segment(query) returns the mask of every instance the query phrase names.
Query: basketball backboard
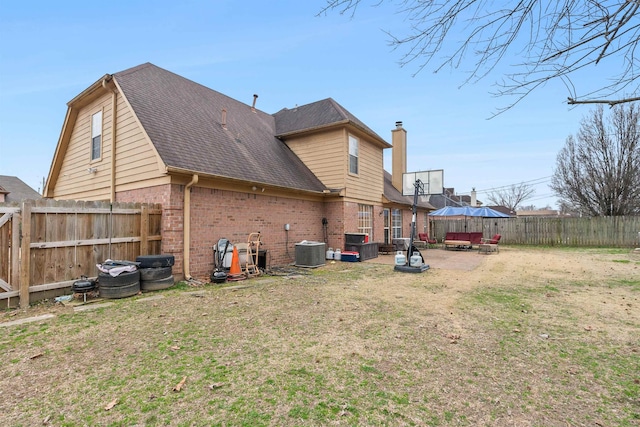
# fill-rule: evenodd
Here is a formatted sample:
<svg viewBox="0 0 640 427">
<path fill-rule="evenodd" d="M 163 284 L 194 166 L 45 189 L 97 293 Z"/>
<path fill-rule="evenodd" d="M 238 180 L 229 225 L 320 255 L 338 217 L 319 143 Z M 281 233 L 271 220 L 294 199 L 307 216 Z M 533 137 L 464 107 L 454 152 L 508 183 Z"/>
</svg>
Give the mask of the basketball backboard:
<svg viewBox="0 0 640 427">
<path fill-rule="evenodd" d="M 408 196 L 414 195 L 415 189 L 414 184 L 418 179 L 421 180 L 424 186 L 424 193 L 420 195 L 443 194 L 443 185 L 444 181 L 443 176 L 444 172 L 442 168 L 437 170 L 403 173 L 403 195 Z"/>
</svg>

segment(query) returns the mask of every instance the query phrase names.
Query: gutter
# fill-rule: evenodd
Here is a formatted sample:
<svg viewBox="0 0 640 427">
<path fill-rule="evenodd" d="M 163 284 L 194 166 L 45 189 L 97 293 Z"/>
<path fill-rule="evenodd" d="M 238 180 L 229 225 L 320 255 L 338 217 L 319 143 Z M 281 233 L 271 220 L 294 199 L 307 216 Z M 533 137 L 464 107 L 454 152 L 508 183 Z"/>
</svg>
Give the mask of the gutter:
<svg viewBox="0 0 640 427">
<path fill-rule="evenodd" d="M 102 86 L 104 81 L 110 81 L 113 76 L 109 74 L 105 74 L 105 75 L 86 89 L 69 101 L 67 104 L 70 107 L 76 107 L 80 108 L 80 106 L 84 104 L 84 100 L 87 96 L 92 95 Z M 82 104 L 79 106 L 75 105 L 77 104 Z"/>
<path fill-rule="evenodd" d="M 190 201 L 191 187 L 198 183 L 198 175 L 194 173 L 191 180 L 185 187 L 183 213 L 183 271 L 185 280 L 191 280 L 192 278 L 190 271 Z"/>
<path fill-rule="evenodd" d="M 248 181 L 218 174 L 214 174 L 172 166 L 166 166 L 165 171 L 169 174 L 179 174 L 198 175 L 204 178 L 220 180 L 230 183 L 251 187 L 251 186 L 297 193 L 308 194 L 318 196 L 327 196 L 327 189 L 319 190 L 309 190 L 305 189 L 288 187 L 281 185 L 256 181 Z M 335 190 L 331 188 L 331 195 L 333 195 Z M 244 190 L 239 189 L 235 191 L 241 192 Z"/>
<path fill-rule="evenodd" d="M 338 128 L 341 126 L 346 126 L 350 125 L 362 132 L 370 136 L 385 148 L 391 148 L 392 144 L 389 143 L 370 129 L 364 128 L 352 120 L 348 119 L 306 128 L 293 130 L 277 134 L 275 137 L 282 140 L 288 137 L 307 133 L 311 133 L 330 128 Z"/>
</svg>

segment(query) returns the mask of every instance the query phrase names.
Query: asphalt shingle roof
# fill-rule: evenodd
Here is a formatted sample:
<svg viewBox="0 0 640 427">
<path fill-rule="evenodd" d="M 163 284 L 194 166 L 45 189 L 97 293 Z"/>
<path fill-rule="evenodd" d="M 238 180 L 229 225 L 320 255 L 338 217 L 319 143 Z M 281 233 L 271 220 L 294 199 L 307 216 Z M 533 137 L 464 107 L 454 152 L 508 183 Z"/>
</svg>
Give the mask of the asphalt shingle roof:
<svg viewBox="0 0 640 427">
<path fill-rule="evenodd" d="M 157 150 L 165 165 L 194 172 L 309 191 L 321 192 L 326 188 L 308 168 L 276 135 L 276 118 L 259 110 L 252 111 L 251 107 L 232 98 L 149 63 L 145 63 L 113 75 Z M 222 126 L 222 109 L 226 109 L 226 127 Z"/>
<path fill-rule="evenodd" d="M 42 198 L 40 194 L 18 178 L 14 176 L 10 176 L 0 175 L 0 191 L 5 193 L 5 203 L 20 202 L 28 199 L 35 200 Z"/>
<path fill-rule="evenodd" d="M 383 139 L 351 113 L 331 98 L 328 98 L 323 100 L 290 109 L 283 109 L 274 114 L 276 121 L 276 135 L 281 136 L 296 132 L 316 129 L 340 123 L 349 123 L 370 134 L 383 142 Z"/>
</svg>

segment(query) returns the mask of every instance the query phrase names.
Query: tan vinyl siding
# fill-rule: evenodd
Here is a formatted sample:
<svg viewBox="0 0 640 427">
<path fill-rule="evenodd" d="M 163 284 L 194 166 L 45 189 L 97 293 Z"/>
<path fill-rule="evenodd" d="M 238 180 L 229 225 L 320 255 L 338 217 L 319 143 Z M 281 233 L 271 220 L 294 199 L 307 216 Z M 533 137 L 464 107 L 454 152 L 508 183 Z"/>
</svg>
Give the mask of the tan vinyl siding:
<svg viewBox="0 0 640 427">
<path fill-rule="evenodd" d="M 347 158 L 346 133 L 342 130 L 338 129 L 336 130 L 312 134 L 299 137 L 288 138 L 285 142 L 297 156 L 301 159 L 326 187 L 331 188 L 344 188 L 346 184 L 345 179 L 348 165 Z"/>
<path fill-rule="evenodd" d="M 360 135 L 353 134 L 359 141 L 359 148 L 358 167 L 359 171 L 357 175 L 347 174 L 346 179 L 346 185 L 347 189 L 346 194 L 349 199 L 355 199 L 363 201 L 375 202 L 380 203 L 382 199 L 382 195 L 384 191 L 383 162 L 383 150 Z M 347 158 L 347 154 L 343 157 Z"/>
<path fill-rule="evenodd" d="M 109 91 L 79 110 L 75 122 L 68 124 L 72 127 L 68 147 L 63 158 L 59 176 L 52 196 L 57 199 L 98 200 L 109 200 L 111 193 L 111 177 L 113 140 L 112 135 L 112 93 Z M 152 180 L 162 176 L 156 153 L 128 105 L 119 93 L 117 100 L 116 153 L 116 193 L 119 186 L 147 180 Z M 102 153 L 100 159 L 91 161 L 91 116 L 102 109 L 103 114 L 102 139 Z M 92 174 L 87 171 L 91 167 L 97 168 L 97 172 Z"/>
<path fill-rule="evenodd" d="M 319 132 L 314 134 L 290 138 L 285 141 L 292 150 L 328 188 L 340 189 L 346 188 L 345 194 L 348 199 L 380 204 L 384 190 L 383 169 L 383 150 L 377 145 L 368 140 L 362 133 L 348 132 L 345 128 L 329 131 Z M 358 139 L 358 175 L 349 174 L 349 147 L 348 143 L 349 133 Z"/>
<path fill-rule="evenodd" d="M 116 193 L 119 185 L 131 183 L 137 181 L 143 181 L 157 178 L 165 175 L 159 171 L 158 158 L 152 145 L 148 140 L 142 128 L 122 96 L 118 96 L 118 114 L 116 152 Z"/>
<path fill-rule="evenodd" d="M 57 199 L 102 200 L 109 200 L 110 170 L 110 163 L 111 155 L 110 142 L 112 135 L 111 127 L 112 111 L 111 94 L 106 94 L 99 97 L 81 109 L 78 113 L 75 123 L 71 124 L 72 129 L 68 146 L 62 162 L 59 176 L 52 196 Z M 101 158 L 91 162 L 91 118 L 97 111 L 102 111 L 103 116 Z M 97 172 L 92 174 L 87 171 L 91 167 L 97 168 Z"/>
<path fill-rule="evenodd" d="M 358 139 L 358 175 L 349 174 L 349 133 L 345 128 L 339 129 L 290 138 L 285 141 L 291 149 L 328 188 L 346 188 L 346 198 L 373 203 L 380 203 L 384 192 L 383 159 L 382 149 L 367 139 L 363 134 L 352 132 L 350 133 Z"/>
</svg>

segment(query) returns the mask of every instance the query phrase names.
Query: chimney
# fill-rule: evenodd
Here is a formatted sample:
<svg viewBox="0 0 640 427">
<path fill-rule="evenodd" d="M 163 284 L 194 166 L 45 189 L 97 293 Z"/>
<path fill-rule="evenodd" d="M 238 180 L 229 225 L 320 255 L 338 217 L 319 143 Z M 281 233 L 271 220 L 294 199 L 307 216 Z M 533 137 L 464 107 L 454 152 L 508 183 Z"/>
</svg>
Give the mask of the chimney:
<svg viewBox="0 0 640 427">
<path fill-rule="evenodd" d="M 221 124 L 223 129 L 227 129 L 226 125 L 227 111 L 226 109 L 222 109 L 222 119 Z"/>
<path fill-rule="evenodd" d="M 253 96 L 253 103 L 251 108 L 252 112 L 254 112 L 255 114 L 256 110 L 255 107 L 258 96 L 259 95 L 255 94 Z"/>
<path fill-rule="evenodd" d="M 471 195 L 471 199 L 470 203 L 471 207 L 476 207 L 477 205 L 477 199 L 476 192 L 475 188 L 472 188 Z"/>
<path fill-rule="evenodd" d="M 396 129 L 392 129 L 392 184 L 398 191 L 403 192 L 403 173 L 407 173 L 407 157 L 406 150 L 407 132 L 402 126 L 402 121 L 396 121 Z"/>
</svg>

